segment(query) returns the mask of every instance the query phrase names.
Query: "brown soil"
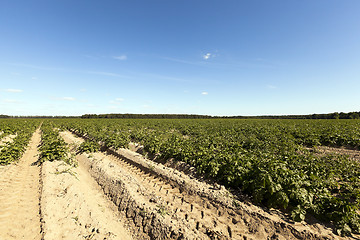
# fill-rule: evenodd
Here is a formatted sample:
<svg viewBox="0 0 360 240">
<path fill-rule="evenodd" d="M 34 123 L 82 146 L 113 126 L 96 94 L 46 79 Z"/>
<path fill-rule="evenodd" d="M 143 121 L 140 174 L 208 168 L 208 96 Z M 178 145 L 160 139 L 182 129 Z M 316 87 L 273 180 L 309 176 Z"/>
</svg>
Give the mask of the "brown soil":
<svg viewBox="0 0 360 240">
<path fill-rule="evenodd" d="M 40 133 L 38 129 L 32 137 L 28 148 L 19 162 L 8 166 L 4 166 L 0 168 L 0 239 L 8 240 L 13 239 L 41 239 L 41 229 L 39 209 L 40 187 L 39 178 L 40 172 L 40 168 L 34 164 L 38 158 L 37 146 L 40 142 Z"/>
</svg>

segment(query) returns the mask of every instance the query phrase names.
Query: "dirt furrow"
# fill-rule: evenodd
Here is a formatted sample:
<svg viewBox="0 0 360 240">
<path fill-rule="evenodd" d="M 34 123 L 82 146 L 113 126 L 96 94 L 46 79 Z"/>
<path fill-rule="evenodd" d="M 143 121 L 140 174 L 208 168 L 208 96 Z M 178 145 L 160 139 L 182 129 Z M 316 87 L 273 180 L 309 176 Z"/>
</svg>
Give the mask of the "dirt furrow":
<svg viewBox="0 0 360 240">
<path fill-rule="evenodd" d="M 62 161 L 44 162 L 42 171 L 43 187 L 41 202 L 41 208 L 43 215 L 44 240 L 73 239 L 79 240 L 84 239 L 100 240 L 107 239 L 133 239 L 126 227 L 123 218 L 118 213 L 114 204 L 104 196 L 102 190 L 91 176 L 80 159 L 78 167 L 71 167 Z"/>
<path fill-rule="evenodd" d="M 0 239 L 30 239 L 41 239 L 41 227 L 39 209 L 40 187 L 39 179 L 40 173 L 40 168 L 35 164 L 38 159 L 37 156 L 38 153 L 37 148 L 40 142 L 40 133 L 38 129 L 32 137 L 28 148 L 21 159 L 17 163 L 2 167 L 0 178 Z"/>
<path fill-rule="evenodd" d="M 302 223 L 290 224 L 284 221 L 281 216 L 272 215 L 255 206 L 237 201 L 231 197 L 229 192 L 222 188 L 218 189 L 211 185 L 201 182 L 175 170 L 168 168 L 161 164 L 153 162 L 134 152 L 127 149 L 114 150 L 108 149 L 106 154 L 98 152 L 90 155 L 81 154 L 89 166 L 89 170 L 103 189 L 113 200 L 121 211 L 125 211 L 128 217 L 134 220 L 135 225 L 140 226 L 150 237 L 159 236 L 167 238 L 176 238 L 180 236 L 185 238 L 208 239 L 337 239 L 330 230 L 318 225 L 308 226 Z M 150 217 L 152 225 L 161 222 L 160 226 L 169 229 L 157 234 L 157 226 L 153 226 L 150 231 L 146 223 Z M 77 138 L 68 131 L 62 135 L 71 142 Z M 236 201 L 236 206 L 232 205 Z"/>
<path fill-rule="evenodd" d="M 152 201 L 157 204 L 157 207 L 166 214 L 167 214 L 191 227 L 196 229 L 200 233 L 202 233 L 204 237 L 208 235 L 213 235 L 219 237 L 235 237 L 233 238 L 241 237 L 244 233 L 244 231 L 239 231 L 239 228 L 233 223 L 238 223 L 239 219 L 234 221 L 218 206 L 214 206 L 204 199 L 196 195 L 190 195 L 160 178 L 156 175 L 152 175 L 140 170 L 124 160 L 110 154 L 106 156 L 127 171 L 137 182 L 148 191 L 143 193 Z"/>
</svg>

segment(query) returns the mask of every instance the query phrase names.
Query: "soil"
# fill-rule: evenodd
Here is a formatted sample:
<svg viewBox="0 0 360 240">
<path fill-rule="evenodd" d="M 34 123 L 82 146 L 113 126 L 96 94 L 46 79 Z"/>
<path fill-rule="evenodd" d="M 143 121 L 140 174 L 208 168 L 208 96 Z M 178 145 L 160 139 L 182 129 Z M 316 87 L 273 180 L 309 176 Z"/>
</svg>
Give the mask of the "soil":
<svg viewBox="0 0 360 240">
<path fill-rule="evenodd" d="M 32 137 L 28 148 L 19 162 L 6 166 L 0 167 L 0 239 L 8 240 L 13 239 L 27 239 L 25 240 L 42 239 L 41 230 L 39 202 L 40 194 L 40 168 L 35 164 L 38 160 L 37 153 L 38 155 L 37 147 L 40 142 L 40 133 L 38 129 Z"/>
<path fill-rule="evenodd" d="M 37 148 L 40 142 L 40 130 L 34 133 L 27 150 L 18 163 L 0 167 L 0 240 L 17 239 L 100 239 L 301 239 L 356 239 L 357 235 L 350 238 L 342 238 L 332 233 L 332 229 L 318 223 L 293 223 L 283 214 L 273 209 L 265 210 L 245 201 L 240 201 L 222 186 L 203 181 L 196 176 L 191 168 L 182 163 L 171 162 L 167 164 L 150 160 L 139 153 L 141 146 L 118 150 L 103 148 L 103 152 L 75 154 L 77 146 L 85 140 L 67 131 L 61 132 L 61 136 L 72 147 L 71 151 L 78 162 L 78 167 L 71 167 L 62 161 L 46 162 L 38 166 Z"/>
<path fill-rule="evenodd" d="M 318 146 L 310 150 L 313 150 L 315 154 L 323 155 L 332 154 L 336 154 L 345 155 L 349 157 L 351 159 L 360 162 L 360 151 L 358 150 L 349 149 L 342 147 L 337 147 L 339 148 L 333 147 L 322 146 Z"/>
<path fill-rule="evenodd" d="M 126 149 L 113 150 L 109 149 L 102 153 L 98 152 L 87 156 L 90 171 L 104 190 L 118 206 L 120 211 L 126 212 L 128 218 L 133 218 L 133 222 L 151 236 L 154 232 L 163 239 L 183 237 L 189 239 L 342 239 L 332 233 L 331 229 L 317 223 L 310 224 L 289 222 L 286 217 L 274 210 L 267 212 L 260 208 L 253 205 L 238 201 L 223 187 L 215 184 L 208 184 L 198 180 L 191 175 L 186 174 L 157 162 L 150 161 L 140 154 L 134 151 L 139 149 L 132 148 L 133 151 Z M 76 137 L 67 131 L 63 136 L 75 141 Z M 146 223 L 149 213 L 152 219 L 150 229 Z M 153 225 L 158 221 L 164 232 L 159 232 L 159 227 Z M 171 231 L 175 229 L 179 231 Z"/>
</svg>

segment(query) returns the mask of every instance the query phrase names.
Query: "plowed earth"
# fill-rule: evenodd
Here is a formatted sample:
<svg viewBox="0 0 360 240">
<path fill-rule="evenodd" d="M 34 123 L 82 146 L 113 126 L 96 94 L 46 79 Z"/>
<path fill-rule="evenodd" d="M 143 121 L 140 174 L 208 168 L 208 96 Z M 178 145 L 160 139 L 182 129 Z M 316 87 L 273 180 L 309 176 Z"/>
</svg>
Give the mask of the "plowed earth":
<svg viewBox="0 0 360 240">
<path fill-rule="evenodd" d="M 274 210 L 264 210 L 249 203 L 239 201 L 223 187 L 215 184 L 208 184 L 180 171 L 163 164 L 152 161 L 137 152 L 126 149 L 106 149 L 102 152 L 77 154 L 78 167 L 71 167 L 62 161 L 46 162 L 40 166 L 36 163 L 38 159 L 37 148 L 40 142 L 40 132 L 36 131 L 31 140 L 28 149 L 18 163 L 0 167 L 0 239 L 114 239 L 345 239 L 333 234 L 332 230 L 318 223 L 293 223 L 285 216 Z M 72 147 L 71 152 L 76 153 L 76 147 L 84 140 L 69 132 L 61 132 L 61 136 Z"/>
</svg>

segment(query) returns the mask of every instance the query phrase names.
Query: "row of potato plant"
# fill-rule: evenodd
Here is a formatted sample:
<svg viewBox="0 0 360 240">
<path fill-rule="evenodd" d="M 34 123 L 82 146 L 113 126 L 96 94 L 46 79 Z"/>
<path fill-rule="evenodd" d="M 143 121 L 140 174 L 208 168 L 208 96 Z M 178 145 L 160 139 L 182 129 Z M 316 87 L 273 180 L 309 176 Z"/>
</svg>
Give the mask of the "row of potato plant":
<svg viewBox="0 0 360 240">
<path fill-rule="evenodd" d="M 71 165 L 76 165 L 75 161 L 74 161 L 70 155 L 68 146 L 64 140 L 59 133 L 59 129 L 55 128 L 51 121 L 45 120 L 41 127 L 42 134 L 41 143 L 39 149 L 40 152 L 39 159 L 41 163 L 48 161 L 62 160 Z"/>
<path fill-rule="evenodd" d="M 62 126 L 87 136 L 94 140 L 104 142 L 107 146 L 116 148 L 125 147 L 131 141 L 137 142 L 143 145 L 145 150 L 160 158 L 166 159 L 171 158 L 189 163 L 196 168 L 198 172 L 232 188 L 239 189 L 250 195 L 255 203 L 289 211 L 293 220 L 298 221 L 304 220 L 309 213 L 325 221 L 329 221 L 335 225 L 338 234 L 345 235 L 353 232 L 360 233 L 360 217 L 359 213 L 360 199 L 360 163 L 341 155 L 317 155 L 303 146 L 329 145 L 359 148 L 360 130 L 360 121 L 352 120 L 231 120 L 218 119 L 206 120 L 91 120 L 57 120 Z"/>
<path fill-rule="evenodd" d="M 25 151 L 33 134 L 36 129 L 40 124 L 40 120 L 8 119 L 4 119 L 0 121 L 0 130 L 2 133 L 1 138 L 11 134 L 16 136 L 12 141 L 7 143 L 1 148 L 0 155 L 0 165 L 5 165 L 15 161 L 19 160 Z"/>
</svg>

